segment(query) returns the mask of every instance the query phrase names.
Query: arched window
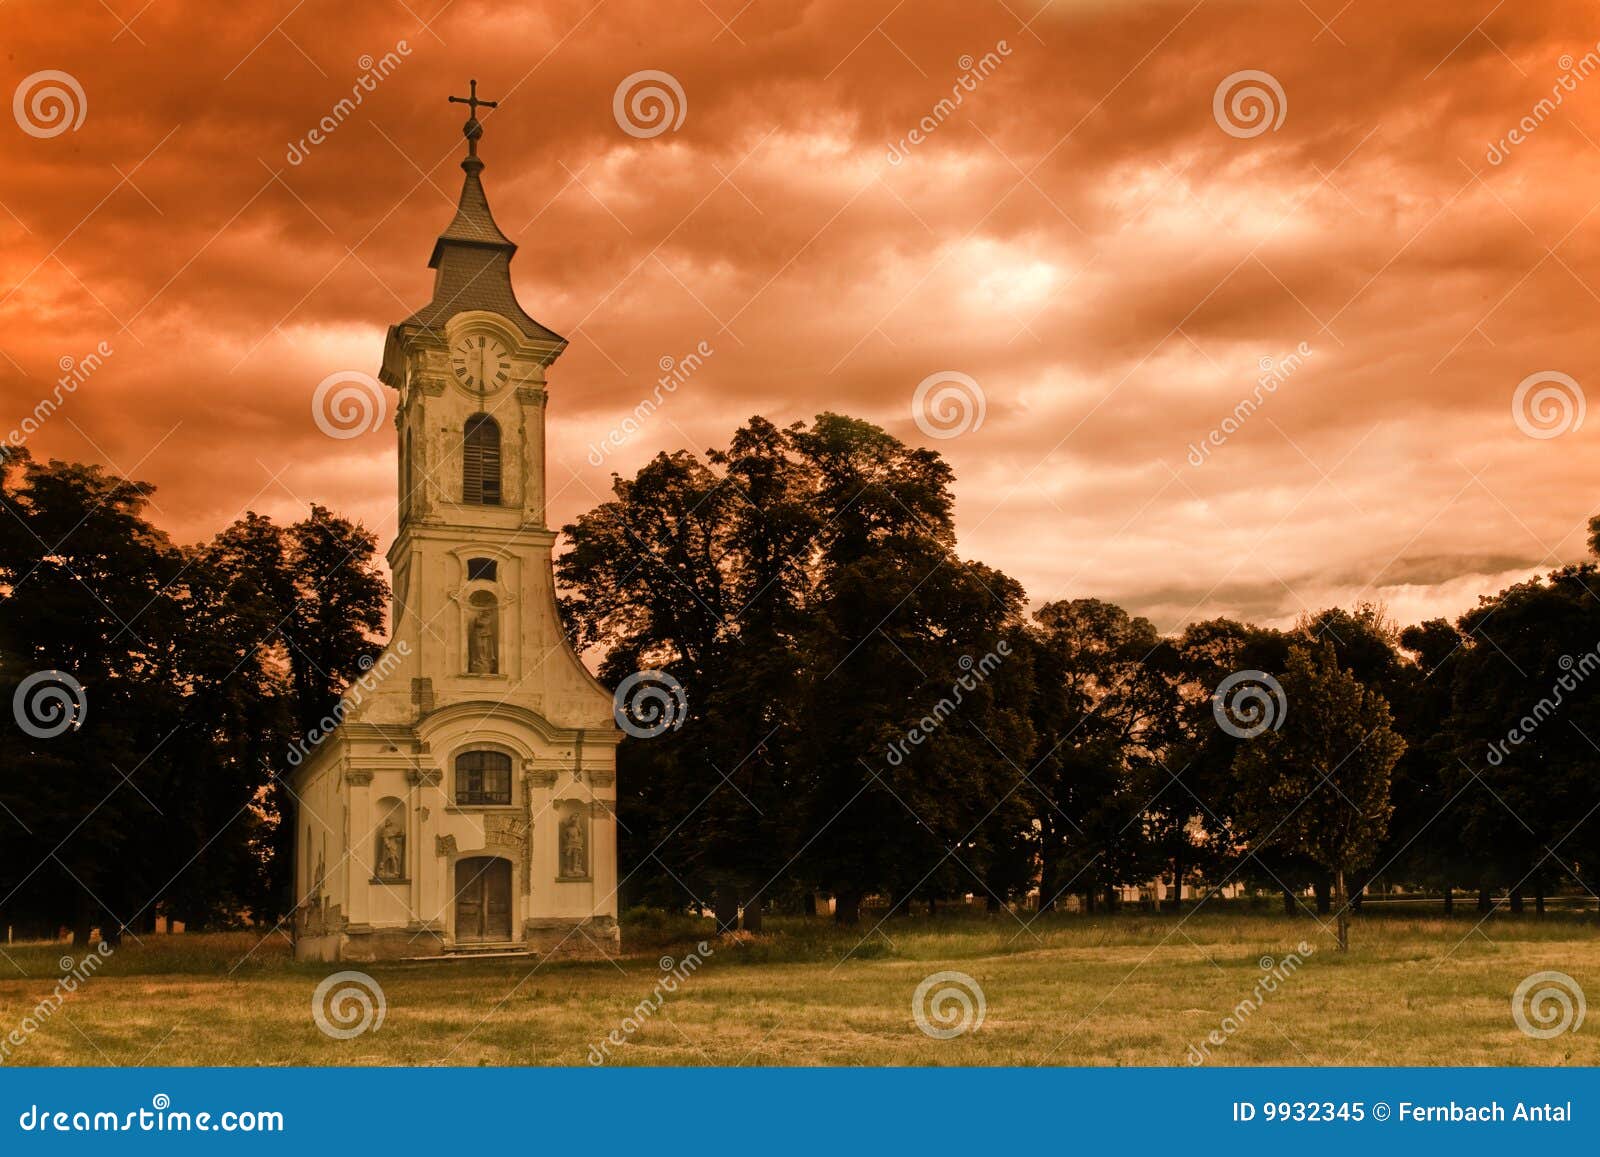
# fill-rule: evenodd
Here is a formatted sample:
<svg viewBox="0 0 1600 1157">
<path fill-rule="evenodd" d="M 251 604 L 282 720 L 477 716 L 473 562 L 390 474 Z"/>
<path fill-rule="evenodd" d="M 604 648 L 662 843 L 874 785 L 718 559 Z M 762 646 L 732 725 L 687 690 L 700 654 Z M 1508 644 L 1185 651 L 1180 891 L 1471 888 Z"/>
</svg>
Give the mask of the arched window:
<svg viewBox="0 0 1600 1157">
<path fill-rule="evenodd" d="M 496 422 L 486 414 L 473 414 L 464 423 L 463 464 L 463 503 L 499 506 L 501 498 L 501 474 L 500 431 Z"/>
<path fill-rule="evenodd" d="M 510 805 L 512 757 L 500 751 L 465 751 L 456 758 L 456 777 L 455 798 L 457 805 Z"/>
</svg>

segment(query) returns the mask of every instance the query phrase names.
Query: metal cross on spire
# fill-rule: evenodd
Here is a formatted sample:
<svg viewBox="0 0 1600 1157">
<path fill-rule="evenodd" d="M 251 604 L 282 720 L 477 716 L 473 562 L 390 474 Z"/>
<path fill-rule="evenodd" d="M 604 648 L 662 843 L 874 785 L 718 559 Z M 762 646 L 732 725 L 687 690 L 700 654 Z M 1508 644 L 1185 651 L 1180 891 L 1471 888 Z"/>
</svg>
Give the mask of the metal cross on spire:
<svg viewBox="0 0 1600 1157">
<path fill-rule="evenodd" d="M 498 101 L 479 100 L 476 95 L 476 79 L 470 79 L 470 97 L 464 98 L 452 95 L 447 98 L 450 103 L 462 103 L 469 106 L 469 116 L 463 127 L 463 133 L 468 142 L 470 157 L 476 157 L 477 141 L 482 137 L 483 127 L 476 115 L 478 107 L 493 108 L 498 107 Z"/>
</svg>

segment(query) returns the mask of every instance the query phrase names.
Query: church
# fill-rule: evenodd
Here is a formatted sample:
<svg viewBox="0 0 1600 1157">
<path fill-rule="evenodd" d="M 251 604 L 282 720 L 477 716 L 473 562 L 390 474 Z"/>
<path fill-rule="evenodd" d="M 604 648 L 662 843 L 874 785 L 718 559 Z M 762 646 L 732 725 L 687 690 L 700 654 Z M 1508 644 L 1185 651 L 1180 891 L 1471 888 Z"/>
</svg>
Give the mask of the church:
<svg viewBox="0 0 1600 1157">
<path fill-rule="evenodd" d="M 392 637 L 357 694 L 346 694 L 340 726 L 311 750 L 292 774 L 296 853 L 295 949 L 298 960 L 353 961 L 500 952 L 594 957 L 618 952 L 615 755 L 620 738 L 611 695 L 592 677 L 565 639 L 555 597 L 551 553 L 557 535 L 546 526 L 545 430 L 546 373 L 568 343 L 522 310 L 508 270 L 517 246 L 498 228 L 485 195 L 478 145 L 483 133 L 475 80 L 467 103 L 465 175 L 456 213 L 432 249 L 433 299 L 388 332 L 379 379 L 397 392 L 398 534 L 387 556 L 393 578 Z"/>
</svg>

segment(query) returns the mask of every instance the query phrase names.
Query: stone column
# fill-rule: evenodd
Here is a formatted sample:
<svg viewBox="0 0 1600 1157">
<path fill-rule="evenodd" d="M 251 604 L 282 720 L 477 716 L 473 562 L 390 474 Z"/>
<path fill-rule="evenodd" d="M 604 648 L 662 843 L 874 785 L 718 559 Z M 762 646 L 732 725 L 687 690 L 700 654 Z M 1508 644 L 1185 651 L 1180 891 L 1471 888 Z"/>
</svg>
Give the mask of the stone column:
<svg viewBox="0 0 1600 1157">
<path fill-rule="evenodd" d="M 541 381 L 517 388 L 517 397 L 523 409 L 525 456 L 525 470 L 523 504 L 527 521 L 538 527 L 545 527 L 545 407 L 547 396 Z"/>
<path fill-rule="evenodd" d="M 527 775 L 529 812 L 528 851 L 527 855 L 529 891 L 525 919 L 549 914 L 552 881 L 556 871 L 555 846 L 558 838 L 555 826 L 558 820 L 553 808 L 553 795 L 559 772 L 550 760 L 531 761 L 534 765 Z"/>
<path fill-rule="evenodd" d="M 351 924 L 368 925 L 371 919 L 371 895 L 370 878 L 374 875 L 373 856 L 371 786 L 373 774 L 370 770 L 348 769 L 344 776 L 347 787 L 346 796 L 348 801 L 345 870 L 346 888 L 345 911 Z"/>
<path fill-rule="evenodd" d="M 442 909 L 443 897 L 439 881 L 444 872 L 435 850 L 436 818 L 444 802 L 439 792 L 443 774 L 437 769 L 419 765 L 408 772 L 408 840 L 414 851 L 410 893 L 410 918 L 412 923 L 443 923 Z"/>
<path fill-rule="evenodd" d="M 617 909 L 617 845 L 614 806 L 612 800 L 594 799 L 590 806 L 591 863 L 590 872 L 592 881 L 591 912 L 595 917 L 615 915 Z"/>
</svg>

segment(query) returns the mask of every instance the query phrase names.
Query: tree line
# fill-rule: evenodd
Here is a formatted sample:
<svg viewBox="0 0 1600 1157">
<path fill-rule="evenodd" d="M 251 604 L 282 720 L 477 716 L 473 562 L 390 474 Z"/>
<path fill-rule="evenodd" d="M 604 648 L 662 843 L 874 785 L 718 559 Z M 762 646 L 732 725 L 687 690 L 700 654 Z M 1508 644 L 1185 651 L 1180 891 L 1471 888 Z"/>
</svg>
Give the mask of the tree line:
<svg viewBox="0 0 1600 1157">
<path fill-rule="evenodd" d="M 759 929 L 764 910 L 806 910 L 830 894 L 838 921 L 854 923 L 868 897 L 899 911 L 973 894 L 1000 905 L 1114 907 L 1120 888 L 1162 879 L 1198 900 L 1227 882 L 1279 891 L 1289 912 L 1306 890 L 1341 922 L 1374 880 L 1439 891 L 1477 890 L 1479 908 L 1594 892 L 1600 821 L 1599 574 L 1587 561 L 1487 596 L 1462 617 L 1399 628 L 1377 605 L 1322 609 L 1281 630 L 1219 617 L 1169 633 L 1107 601 L 1081 597 L 1032 606 L 1018 581 L 956 551 L 950 464 L 862 419 L 825 414 L 784 427 L 753 417 L 718 451 L 660 453 L 568 527 L 556 569 L 566 630 L 613 688 L 646 671 L 681 687 L 688 715 L 651 738 L 626 738 L 619 754 L 619 831 L 626 903 L 715 909 L 722 924 Z M 199 928 L 278 920 L 293 908 L 288 755 L 380 650 L 388 596 L 372 533 L 318 505 L 292 526 L 248 513 L 206 543 L 177 546 L 148 519 L 152 487 L 79 464 L 35 462 L 22 450 L 0 464 L 0 693 L 18 718 L 0 729 L 0 921 L 22 933 L 148 927 L 158 913 Z M 33 675 L 62 671 L 86 689 L 86 711 L 56 735 L 23 728 L 19 694 Z"/>
<path fill-rule="evenodd" d="M 294 806 L 283 778 L 291 745 L 329 711 L 378 650 L 388 596 L 371 533 L 317 505 L 290 527 L 249 512 L 206 543 L 179 547 L 147 519 L 154 487 L 81 464 L 35 461 L 22 449 L 0 461 L 0 692 L 7 715 L 0 729 L 0 924 L 18 935 L 51 935 L 68 926 L 82 943 L 94 926 L 114 941 L 124 929 L 148 931 L 159 914 L 201 928 L 276 920 L 292 908 L 292 825 L 279 822 Z"/>
<path fill-rule="evenodd" d="M 570 548 L 557 562 L 564 616 L 577 646 L 602 649 L 601 678 L 612 686 L 645 669 L 681 685 L 688 707 L 683 725 L 622 745 L 619 768 L 625 892 L 630 903 L 713 906 L 721 922 L 759 928 L 764 908 L 804 909 L 831 893 L 838 921 L 853 924 L 869 894 L 896 911 L 971 894 L 996 907 L 1028 899 L 1047 911 L 1074 895 L 1085 909 L 1114 905 L 1121 886 L 1167 880 L 1171 899 L 1233 881 L 1279 891 L 1289 912 L 1308 889 L 1345 935 L 1347 914 L 1375 879 L 1444 892 L 1474 888 L 1485 911 L 1503 894 L 1514 911 L 1560 890 L 1592 896 L 1600 830 L 1600 696 L 1585 678 L 1600 662 L 1600 577 L 1588 562 L 1498 592 L 1461 617 L 1400 628 L 1376 604 L 1318 610 L 1282 631 L 1218 617 L 1165 636 L 1148 620 L 1097 598 L 1051 601 L 1031 610 L 1020 583 L 956 552 L 950 465 L 862 420 L 829 414 L 782 428 L 756 416 L 719 451 L 660 453 L 630 478 L 615 477 L 613 496 L 563 530 Z"/>
</svg>

